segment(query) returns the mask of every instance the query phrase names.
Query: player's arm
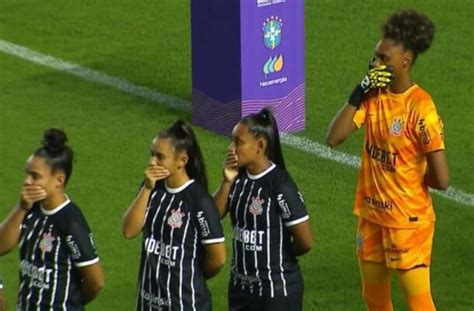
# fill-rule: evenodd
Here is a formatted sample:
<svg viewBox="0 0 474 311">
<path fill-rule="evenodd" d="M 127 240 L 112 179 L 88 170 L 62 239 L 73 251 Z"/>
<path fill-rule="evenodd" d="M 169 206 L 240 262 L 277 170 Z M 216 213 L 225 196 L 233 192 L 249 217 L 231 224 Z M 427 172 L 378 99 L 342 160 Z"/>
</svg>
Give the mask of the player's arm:
<svg viewBox="0 0 474 311">
<path fill-rule="evenodd" d="M 144 225 L 147 205 L 151 193 L 155 185 L 156 181 L 166 178 L 169 174 L 168 170 L 160 166 L 150 163 L 145 172 L 145 181 L 138 195 L 133 201 L 123 216 L 122 231 L 123 236 L 127 239 L 132 239 L 141 233 Z"/>
<path fill-rule="evenodd" d="M 218 212 L 221 218 L 224 218 L 228 211 L 228 207 L 227 203 L 231 187 L 238 175 L 238 163 L 237 156 L 231 147 L 228 152 L 227 156 L 224 162 L 223 171 L 223 179 L 218 189 L 214 194 L 214 202 L 216 206 Z"/>
<path fill-rule="evenodd" d="M 82 302 L 84 305 L 92 301 L 97 295 L 104 286 L 104 277 L 100 263 L 101 262 L 97 262 L 93 264 L 79 268 L 80 273 L 82 278 L 81 289 L 81 294 Z"/>
<path fill-rule="evenodd" d="M 309 252 L 312 248 L 314 244 L 314 239 L 311 225 L 308 219 L 307 221 L 288 227 L 289 231 L 292 237 L 292 251 L 295 256 L 300 256 L 305 254 Z"/>
<path fill-rule="evenodd" d="M 428 166 L 427 170 L 425 174 L 425 181 L 429 187 L 440 190 L 445 190 L 448 188 L 449 180 L 449 172 L 444 149 L 431 152 L 427 153 L 426 156 Z"/>
<path fill-rule="evenodd" d="M 345 139 L 357 129 L 357 128 L 353 121 L 354 116 L 357 111 L 356 107 L 348 103 L 346 103 L 340 110 L 336 115 L 331 122 L 327 133 L 326 142 L 329 146 L 333 148 L 344 142 Z"/>
<path fill-rule="evenodd" d="M 203 266 L 203 271 L 205 279 L 209 279 L 213 277 L 218 274 L 225 264 L 226 260 L 226 255 L 225 242 L 220 243 L 206 244 L 204 246 L 206 255 L 205 256 Z"/>
<path fill-rule="evenodd" d="M 35 186 L 25 183 L 22 189 L 20 202 L 17 205 L 0 226 L 0 255 L 5 254 L 14 249 L 19 240 L 21 232 L 21 225 L 25 216 L 35 202 L 42 200 L 46 198 L 46 193 L 44 189 L 38 186 Z"/>
</svg>

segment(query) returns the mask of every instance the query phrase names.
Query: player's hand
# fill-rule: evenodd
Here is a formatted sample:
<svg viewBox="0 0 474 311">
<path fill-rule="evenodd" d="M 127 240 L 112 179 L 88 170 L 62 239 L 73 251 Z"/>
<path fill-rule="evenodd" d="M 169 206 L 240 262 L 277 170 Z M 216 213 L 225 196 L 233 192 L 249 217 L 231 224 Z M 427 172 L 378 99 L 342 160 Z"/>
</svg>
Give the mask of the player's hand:
<svg viewBox="0 0 474 311">
<path fill-rule="evenodd" d="M 393 67 L 384 65 L 379 65 L 369 69 L 367 73 L 360 84 L 365 94 L 366 93 L 373 89 L 380 88 L 387 88 L 392 81 L 394 76 L 393 71 Z"/>
<path fill-rule="evenodd" d="M 154 188 L 157 181 L 164 179 L 169 176 L 169 171 L 162 166 L 156 164 L 150 163 L 148 167 L 145 169 L 145 173 L 144 175 L 145 179 L 144 186 L 145 188 L 150 190 Z"/>
<path fill-rule="evenodd" d="M 390 85 L 394 78 L 393 67 L 385 65 L 375 65 L 373 58 L 369 63 L 369 69 L 367 73 L 359 84 L 357 85 L 349 98 L 348 103 L 358 109 L 362 102 L 365 94 L 374 89 L 381 88 L 386 88 Z"/>
<path fill-rule="evenodd" d="M 231 183 L 233 183 L 236 178 L 237 178 L 238 174 L 238 158 L 234 148 L 230 147 L 228 151 L 228 153 L 224 162 L 223 171 L 223 176 L 225 181 Z"/>
<path fill-rule="evenodd" d="M 46 191 L 40 186 L 29 184 L 31 183 L 25 182 L 22 189 L 21 193 L 20 206 L 22 209 L 27 210 L 31 209 L 34 203 L 46 199 L 47 195 Z"/>
</svg>

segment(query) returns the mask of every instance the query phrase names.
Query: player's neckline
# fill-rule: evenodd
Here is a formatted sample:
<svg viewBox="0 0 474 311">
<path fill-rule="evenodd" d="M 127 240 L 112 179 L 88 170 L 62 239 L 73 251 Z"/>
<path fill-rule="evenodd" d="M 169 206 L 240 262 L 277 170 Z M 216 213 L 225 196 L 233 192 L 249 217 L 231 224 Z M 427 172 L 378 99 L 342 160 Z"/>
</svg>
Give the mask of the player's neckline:
<svg viewBox="0 0 474 311">
<path fill-rule="evenodd" d="M 71 202 L 68 196 L 66 195 L 65 194 L 66 200 L 58 206 L 53 209 L 50 210 L 46 209 L 41 205 L 40 204 L 40 209 L 43 214 L 49 216 L 56 214 L 58 212 L 66 206 Z"/>
<path fill-rule="evenodd" d="M 277 166 L 272 162 L 270 166 L 267 169 L 260 173 L 256 175 L 251 174 L 248 170 L 246 172 L 249 179 L 254 180 L 261 178 L 267 174 L 271 171 Z"/>
<path fill-rule="evenodd" d="M 195 181 L 194 179 L 190 179 L 182 185 L 176 188 L 172 188 L 167 186 L 165 182 L 164 184 L 166 191 L 173 194 L 178 193 L 182 191 Z"/>
</svg>

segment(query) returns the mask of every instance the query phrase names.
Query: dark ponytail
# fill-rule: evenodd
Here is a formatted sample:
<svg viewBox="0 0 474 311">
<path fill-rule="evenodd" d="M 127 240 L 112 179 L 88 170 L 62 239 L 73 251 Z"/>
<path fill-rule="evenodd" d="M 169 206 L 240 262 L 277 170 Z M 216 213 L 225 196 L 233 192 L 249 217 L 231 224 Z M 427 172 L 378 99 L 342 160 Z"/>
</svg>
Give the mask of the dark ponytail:
<svg viewBox="0 0 474 311">
<path fill-rule="evenodd" d="M 263 137 L 267 142 L 267 148 L 265 153 L 272 162 L 276 164 L 280 167 L 286 170 L 280 140 L 278 126 L 276 120 L 271 111 L 267 108 L 263 108 L 260 112 L 246 116 L 239 122 L 249 127 L 249 131 L 257 138 Z"/>
<path fill-rule="evenodd" d="M 193 130 L 183 120 L 178 120 L 167 129 L 161 132 L 158 136 L 158 138 L 167 138 L 171 139 L 172 144 L 174 147 L 176 152 L 180 152 L 185 151 L 188 157 L 188 161 L 185 167 L 186 172 L 189 177 L 195 180 L 206 188 L 207 191 L 208 187 L 208 183 L 206 173 L 204 160 L 200 148 Z"/>
<path fill-rule="evenodd" d="M 62 170 L 65 174 L 65 180 L 64 185 L 66 185 L 72 173 L 72 166 L 74 154 L 71 148 L 66 144 L 67 140 L 67 137 L 64 131 L 52 128 L 45 131 L 41 142 L 43 146 L 38 149 L 34 152 L 34 156 L 42 157 L 45 160 L 46 164 L 50 166 L 53 173 L 57 172 L 58 170 Z"/>
</svg>

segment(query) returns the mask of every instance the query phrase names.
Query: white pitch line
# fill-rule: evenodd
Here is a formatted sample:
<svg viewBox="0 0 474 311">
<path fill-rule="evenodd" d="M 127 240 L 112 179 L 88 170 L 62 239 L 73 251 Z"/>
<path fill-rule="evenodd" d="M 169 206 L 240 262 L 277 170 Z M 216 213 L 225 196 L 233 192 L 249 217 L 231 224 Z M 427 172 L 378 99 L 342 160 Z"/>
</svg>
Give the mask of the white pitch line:
<svg viewBox="0 0 474 311">
<path fill-rule="evenodd" d="M 0 51 L 26 60 L 41 65 L 74 75 L 86 80 L 118 89 L 126 93 L 145 98 L 165 105 L 172 108 L 182 110 L 189 111 L 191 103 L 180 98 L 160 93 L 150 88 L 136 85 L 126 80 L 99 72 L 85 67 L 34 51 L 22 46 L 0 39 Z M 332 149 L 310 139 L 289 134 L 282 134 L 282 143 L 325 159 L 337 162 L 344 165 L 355 168 L 360 167 L 360 159 L 356 156 Z M 448 199 L 465 205 L 474 206 L 474 194 L 468 193 L 450 186 L 446 191 L 430 190 L 433 192 Z"/>
</svg>

